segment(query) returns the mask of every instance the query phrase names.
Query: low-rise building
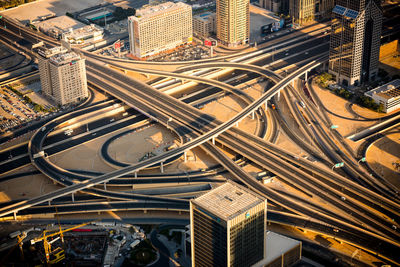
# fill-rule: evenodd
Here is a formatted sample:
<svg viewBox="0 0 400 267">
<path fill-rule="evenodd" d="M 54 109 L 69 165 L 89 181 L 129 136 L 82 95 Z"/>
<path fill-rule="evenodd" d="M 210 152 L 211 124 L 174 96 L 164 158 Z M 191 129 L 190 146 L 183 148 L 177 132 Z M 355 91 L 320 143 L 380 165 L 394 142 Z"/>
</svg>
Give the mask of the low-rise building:
<svg viewBox="0 0 400 267">
<path fill-rule="evenodd" d="M 95 24 L 91 24 L 86 26 L 76 29 L 71 28 L 65 32 L 62 33 L 62 39 L 72 44 L 81 44 L 99 41 L 99 40 L 103 39 L 103 29 Z"/>
<path fill-rule="evenodd" d="M 68 16 L 64 15 L 60 16 L 49 19 L 44 21 L 40 21 L 35 23 L 34 24 L 38 30 L 54 38 L 59 39 L 62 37 L 63 32 L 69 31 L 69 29 L 71 29 L 75 30 L 81 28 L 85 26 L 86 25 Z"/>
<path fill-rule="evenodd" d="M 268 231 L 266 236 L 266 244 L 267 242 L 266 251 L 266 257 L 260 262 L 251 267 L 270 267 L 277 266 L 286 267 L 291 266 L 297 262 L 301 259 L 302 242 L 279 234 L 269 231 Z"/>
<path fill-rule="evenodd" d="M 216 14 L 211 12 L 207 12 L 202 14 L 194 16 L 193 19 L 193 32 L 197 35 L 201 37 L 205 37 L 206 38 L 210 36 L 210 34 L 215 33 L 216 31 L 216 21 L 215 23 L 216 18 Z"/>
<path fill-rule="evenodd" d="M 364 95 L 369 97 L 373 99 L 377 104 L 382 104 L 384 112 L 389 113 L 396 110 L 400 108 L 400 79 L 397 79 L 364 93 Z"/>
<path fill-rule="evenodd" d="M 192 11 L 191 6 L 181 2 L 175 3 L 171 2 L 167 2 L 154 6 L 150 6 L 137 10 L 135 16 L 130 16 L 128 19 L 128 28 L 131 54 L 138 58 L 142 58 L 154 55 L 167 50 L 173 49 L 183 44 L 191 43 L 193 35 L 192 22 Z"/>
</svg>

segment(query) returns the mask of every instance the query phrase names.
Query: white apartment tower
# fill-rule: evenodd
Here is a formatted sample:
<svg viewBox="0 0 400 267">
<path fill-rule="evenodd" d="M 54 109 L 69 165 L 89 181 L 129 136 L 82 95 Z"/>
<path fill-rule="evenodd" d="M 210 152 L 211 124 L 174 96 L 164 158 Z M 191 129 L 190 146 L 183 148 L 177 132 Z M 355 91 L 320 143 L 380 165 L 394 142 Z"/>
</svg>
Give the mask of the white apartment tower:
<svg viewBox="0 0 400 267">
<path fill-rule="evenodd" d="M 193 33 L 192 24 L 192 10 L 191 6 L 180 2 L 177 3 L 167 2 L 154 6 L 149 6 L 136 11 L 136 15 L 128 18 L 128 28 L 131 54 L 138 58 L 142 58 L 157 54 L 163 51 L 173 49 L 180 45 L 190 43 L 192 42 Z"/>
<path fill-rule="evenodd" d="M 86 76 L 85 61 L 77 54 L 73 52 L 68 52 L 68 50 L 62 47 L 56 47 L 49 49 L 40 49 L 38 52 L 40 56 L 38 57 L 40 75 L 42 88 L 42 92 L 47 96 L 55 100 L 58 104 L 63 105 L 70 103 L 77 102 L 88 97 L 87 80 Z"/>
<path fill-rule="evenodd" d="M 224 45 L 231 47 L 248 43 L 249 38 L 250 34 L 250 15 L 249 8 L 250 0 L 216 0 L 216 19 L 217 39 Z"/>
</svg>

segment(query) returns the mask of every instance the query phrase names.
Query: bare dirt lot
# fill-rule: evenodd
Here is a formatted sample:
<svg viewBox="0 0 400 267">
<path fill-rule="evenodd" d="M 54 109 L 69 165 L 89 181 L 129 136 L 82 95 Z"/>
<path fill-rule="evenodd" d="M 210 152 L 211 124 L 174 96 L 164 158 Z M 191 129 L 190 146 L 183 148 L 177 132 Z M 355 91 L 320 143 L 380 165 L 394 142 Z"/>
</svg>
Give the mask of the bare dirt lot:
<svg viewBox="0 0 400 267">
<path fill-rule="evenodd" d="M 385 136 L 374 143 L 369 149 L 366 154 L 368 163 L 370 167 L 374 169 L 376 173 L 387 179 L 387 180 L 400 189 L 400 130 L 399 126 L 398 129 L 392 133 Z"/>
</svg>

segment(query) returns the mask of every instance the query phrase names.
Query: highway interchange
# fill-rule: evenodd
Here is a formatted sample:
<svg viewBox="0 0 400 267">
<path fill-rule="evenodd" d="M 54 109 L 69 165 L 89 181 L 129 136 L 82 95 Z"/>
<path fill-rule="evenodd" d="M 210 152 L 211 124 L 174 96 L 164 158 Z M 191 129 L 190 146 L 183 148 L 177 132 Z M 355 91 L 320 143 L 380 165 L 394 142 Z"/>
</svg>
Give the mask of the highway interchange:
<svg viewBox="0 0 400 267">
<path fill-rule="evenodd" d="M 144 178 L 137 174 L 139 170 L 157 164 L 163 164 L 167 160 L 181 155 L 192 148 L 199 146 L 228 171 L 232 178 L 245 184 L 277 206 L 282 207 L 285 211 L 271 210 L 268 214 L 269 219 L 280 223 L 293 225 L 332 236 L 356 245 L 375 254 L 392 263 L 399 263 L 400 259 L 396 252 L 400 247 L 398 227 L 400 208 L 397 190 L 380 177 L 371 177 L 359 163 L 338 132 L 329 128 L 332 124 L 324 113 L 317 109 L 313 102 L 293 88 L 294 80 L 324 63 L 327 58 L 328 39 L 323 30 L 313 36 L 293 41 L 292 48 L 287 43 L 279 47 L 229 58 L 217 59 L 190 67 L 181 68 L 179 72 L 152 71 L 129 66 L 129 62 L 117 59 L 113 60 L 82 51 L 86 58 L 88 82 L 92 85 L 108 93 L 140 113 L 130 111 L 130 117 L 125 119 L 126 125 L 145 120 L 143 114 L 154 122 L 160 123 L 174 131 L 182 144 L 178 148 L 134 165 L 126 166 L 112 172 L 95 176 L 62 169 L 49 161 L 45 156 L 35 157 L 42 151 L 51 152 L 43 144 L 52 144 L 46 138 L 50 132 L 64 122 L 80 115 L 106 107 L 108 102 L 84 106 L 50 121 L 36 131 L 28 144 L 29 159 L 43 174 L 66 187 L 54 192 L 28 200 L 18 201 L 0 208 L 0 215 L 20 214 L 53 213 L 55 205 L 60 213 L 91 212 L 109 210 L 159 210 L 188 212 L 187 198 L 191 192 L 205 190 L 200 184 L 182 191 L 182 195 L 166 196 L 149 195 L 142 191 L 134 194 L 106 190 L 107 186 L 115 185 L 119 177 L 130 176 L 130 182 L 152 179 L 189 179 L 189 175 L 164 176 Z M 246 105 L 238 114 L 228 121 L 222 122 L 179 100 L 162 92 L 163 86 L 170 89 L 178 86 L 202 83 L 239 96 Z M 337 174 L 280 148 L 264 139 L 266 132 L 260 119 L 269 127 L 278 124 L 285 125 L 278 111 L 265 110 L 278 94 L 284 95 L 305 136 L 300 136 L 286 127 L 288 136 L 317 159 L 331 166 L 338 162 L 345 162 L 345 167 Z M 336 206 L 340 213 L 316 205 L 304 198 L 283 194 L 260 183 L 219 149 L 222 144 L 246 159 L 271 172 L 312 197 L 319 197 Z M 229 72 L 233 69 L 253 73 L 274 83 L 259 99 L 254 100 L 239 92 L 234 86 L 209 78 L 217 69 Z M 154 87 L 129 78 L 119 71 L 110 69 L 110 65 L 117 67 L 174 79 L 159 82 Z M 60 197 L 74 195 L 78 190 L 96 196 L 91 204 L 79 201 L 55 204 Z M 257 136 L 245 132 L 234 126 L 245 118 L 254 117 L 258 123 Z M 283 79 L 276 71 L 298 62 L 304 62 L 303 66 L 294 68 Z M 43 39 L 51 45 L 56 45 L 55 41 L 22 28 L 25 35 Z M 213 174 L 201 175 L 194 173 L 191 180 L 207 181 Z M 299 101 L 307 104 L 300 113 Z M 123 124 L 113 124 L 115 128 L 123 127 Z M 104 203 L 104 198 L 115 199 Z M 290 53 L 286 60 L 279 59 Z M 91 138 L 89 133 L 83 136 Z M 175 89 L 172 94 L 179 94 Z"/>
</svg>

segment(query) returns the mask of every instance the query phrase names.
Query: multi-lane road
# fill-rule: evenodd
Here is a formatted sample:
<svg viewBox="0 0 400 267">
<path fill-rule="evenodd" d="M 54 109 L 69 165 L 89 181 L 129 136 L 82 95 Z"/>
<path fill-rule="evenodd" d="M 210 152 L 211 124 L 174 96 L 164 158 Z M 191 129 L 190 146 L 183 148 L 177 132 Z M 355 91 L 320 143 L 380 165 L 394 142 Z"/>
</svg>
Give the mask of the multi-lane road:
<svg viewBox="0 0 400 267">
<path fill-rule="evenodd" d="M 239 55 L 239 61 L 245 62 L 248 66 L 239 64 L 229 66 L 225 61 L 205 64 L 204 68 L 235 68 L 257 73 L 268 78 L 271 74 L 248 64 L 258 61 L 261 66 L 269 65 L 279 57 L 290 57 L 280 62 L 290 65 L 315 57 L 320 61 L 312 61 L 279 81 L 275 78 L 276 85 L 270 88 L 258 99 L 251 103 L 227 122 L 219 122 L 211 116 L 202 113 L 160 92 L 145 84 L 119 76 L 98 60 L 98 56 L 87 54 L 88 80 L 140 112 L 174 130 L 183 142 L 179 148 L 134 165 L 72 184 L 70 175 L 61 176 L 52 169 L 45 157 L 35 157 L 42 149 L 43 140 L 52 128 L 57 126 L 58 121 L 51 122 L 36 133 L 29 143 L 29 152 L 32 162 L 44 173 L 59 182 L 62 178 L 66 187 L 46 195 L 16 203 L 0 209 L 1 216 L 20 211 L 60 197 L 84 190 L 102 196 L 106 194 L 105 190 L 100 191 L 95 185 L 109 181 L 171 158 L 199 145 L 206 150 L 237 179 L 248 185 L 249 187 L 287 209 L 299 214 L 314 218 L 340 229 L 339 236 L 343 239 L 380 254 L 386 259 L 399 262 L 399 259 L 395 252 L 398 248 L 399 235 L 394 228 L 397 224 L 399 206 L 397 196 L 382 183 L 374 184 L 375 189 L 381 189 L 391 195 L 390 199 L 381 196 L 339 175 L 313 165 L 264 141 L 260 138 L 247 134 L 234 127 L 243 119 L 264 106 L 276 94 L 306 72 L 321 64 L 326 59 L 317 55 L 327 49 L 326 36 L 319 36 L 317 40 L 304 40 L 308 45 L 283 50 L 266 56 L 261 54 Z M 216 142 L 221 143 L 266 169 L 270 170 L 286 181 L 294 184 L 311 196 L 318 196 L 336 205 L 340 213 L 331 212 L 325 208 L 316 206 L 307 200 L 287 196 L 263 186 L 214 146 Z M 353 176 L 365 178 L 363 172 L 354 165 L 351 158 L 343 157 L 343 151 L 328 141 L 323 128 L 315 128 L 313 132 L 320 145 L 327 148 L 322 150 L 329 158 L 333 157 L 330 150 L 342 156 L 350 165 Z M 135 194 L 129 199 L 139 199 L 156 203 L 188 203 L 184 200 Z M 202 82 L 233 92 L 234 88 L 193 77 L 159 72 L 161 76 L 172 77 L 190 81 Z M 317 115 L 307 110 L 307 114 L 318 127 L 319 119 Z M 115 192 L 113 197 L 123 199 L 128 197 Z M 313 177 L 316 173 L 324 182 L 320 183 Z M 355 241 L 355 232 L 360 238 Z M 317 231 L 325 232 L 320 226 Z M 324 192 L 318 192 L 322 188 L 326 188 Z M 271 70 L 280 66 L 276 64 Z M 330 227 L 326 232 L 333 231 Z"/>
</svg>

